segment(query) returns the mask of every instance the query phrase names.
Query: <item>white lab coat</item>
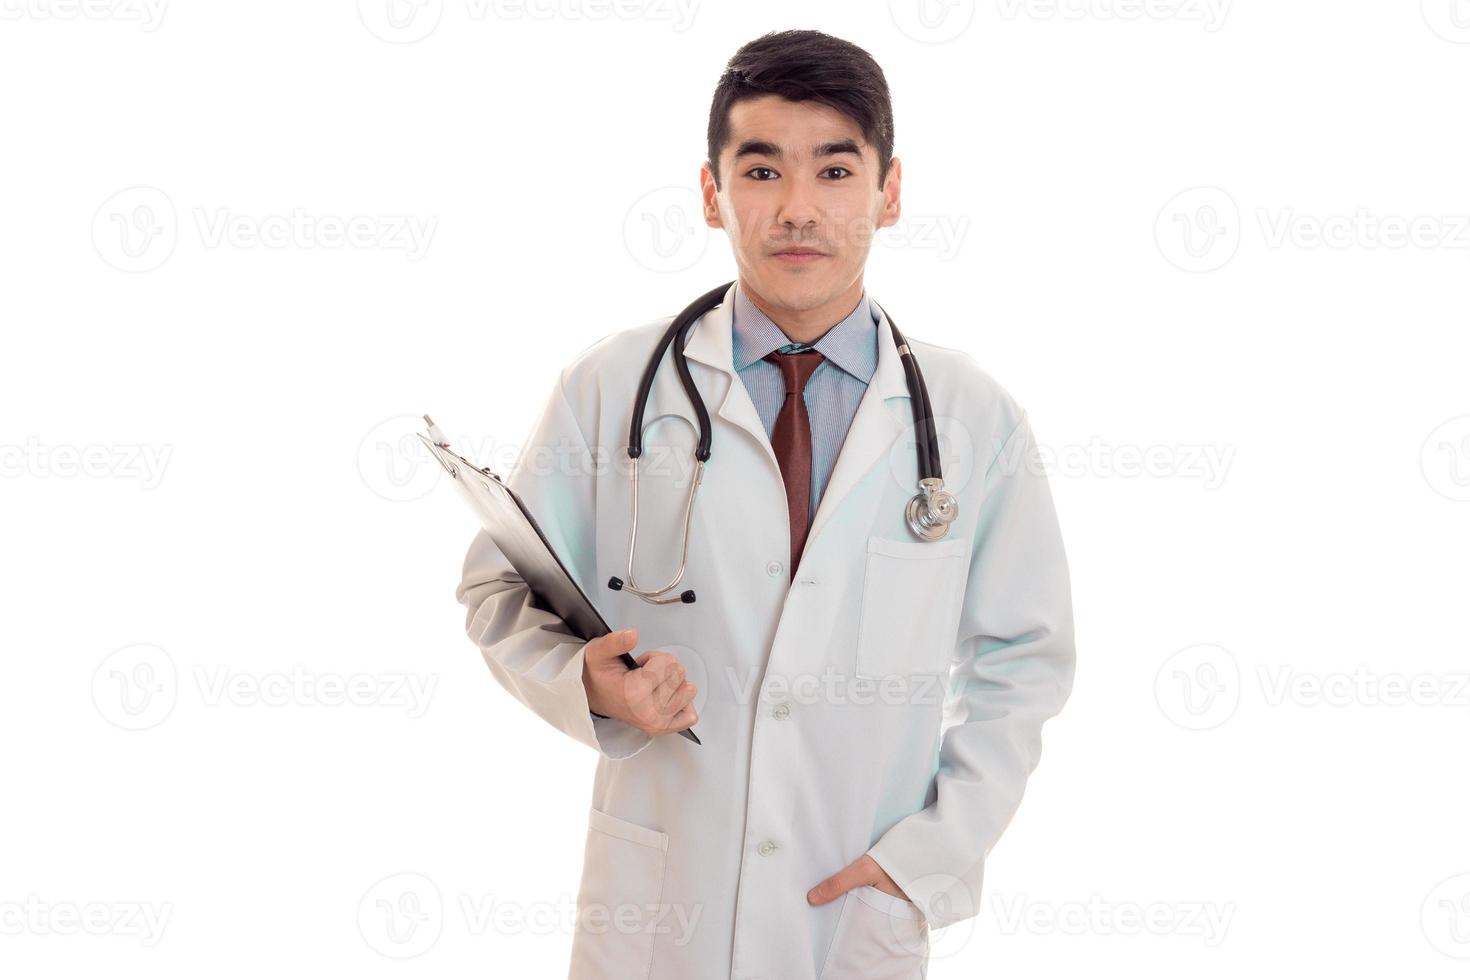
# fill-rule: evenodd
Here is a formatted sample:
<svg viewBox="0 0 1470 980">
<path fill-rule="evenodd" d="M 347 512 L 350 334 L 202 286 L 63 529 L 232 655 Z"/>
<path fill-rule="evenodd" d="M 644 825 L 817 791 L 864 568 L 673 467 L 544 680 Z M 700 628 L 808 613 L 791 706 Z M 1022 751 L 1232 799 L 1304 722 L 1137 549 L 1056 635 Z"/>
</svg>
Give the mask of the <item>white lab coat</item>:
<svg viewBox="0 0 1470 980">
<path fill-rule="evenodd" d="M 583 651 L 552 613 L 530 606 L 526 587 L 482 531 L 470 546 L 456 597 L 468 608 L 467 628 L 498 682 L 548 722 L 599 752 L 586 838 L 570 976 L 575 980 L 815 980 L 913 978 L 925 975 L 929 931 L 977 914 L 986 856 L 1012 817 L 1039 757 L 1041 728 L 1069 697 L 1075 664 L 1067 558 L 1024 410 L 966 353 L 907 338 L 925 375 L 940 436 L 946 485 L 959 499 L 960 517 L 940 542 L 920 542 L 908 529 L 902 512 L 918 481 L 912 412 L 904 372 L 885 319 L 878 328 L 879 358 L 822 496 L 794 582 L 788 582 L 789 522 L 779 466 L 749 394 L 733 369 L 729 294 L 693 327 L 685 354 L 712 421 L 712 451 L 696 501 L 683 588 L 696 590 L 696 603 L 655 606 L 607 586 L 610 576 L 626 577 L 631 504 L 626 448 L 633 401 L 648 358 L 672 317 L 608 335 L 567 365 L 507 481 L 526 502 L 612 628 L 638 627 L 637 653 L 666 649 L 680 658 L 698 689 L 698 746 L 676 734 L 652 738 L 619 721 L 591 718 L 582 681 Z M 636 577 L 643 588 L 662 586 L 674 573 L 698 422 L 666 351 L 646 411 Z M 911 898 L 909 903 L 866 885 L 822 906 L 808 904 L 807 890 L 867 852 Z"/>
</svg>

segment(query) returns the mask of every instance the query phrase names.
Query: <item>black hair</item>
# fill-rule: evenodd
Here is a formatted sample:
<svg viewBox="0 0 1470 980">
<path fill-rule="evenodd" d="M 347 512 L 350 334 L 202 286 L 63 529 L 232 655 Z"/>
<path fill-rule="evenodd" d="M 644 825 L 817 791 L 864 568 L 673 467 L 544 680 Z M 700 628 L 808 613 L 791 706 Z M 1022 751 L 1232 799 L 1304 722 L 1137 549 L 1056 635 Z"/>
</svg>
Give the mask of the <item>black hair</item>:
<svg viewBox="0 0 1470 980">
<path fill-rule="evenodd" d="M 879 166 L 877 186 L 882 187 L 892 158 L 894 126 L 890 93 L 883 71 L 867 51 L 849 42 L 816 30 L 791 30 L 768 33 L 743 45 L 728 62 L 716 86 L 710 112 L 707 134 L 708 163 L 718 190 L 720 186 L 719 155 L 729 138 L 729 110 L 736 102 L 773 94 L 795 101 L 813 101 L 831 107 L 852 119 L 861 128 L 865 141 L 876 147 Z"/>
</svg>

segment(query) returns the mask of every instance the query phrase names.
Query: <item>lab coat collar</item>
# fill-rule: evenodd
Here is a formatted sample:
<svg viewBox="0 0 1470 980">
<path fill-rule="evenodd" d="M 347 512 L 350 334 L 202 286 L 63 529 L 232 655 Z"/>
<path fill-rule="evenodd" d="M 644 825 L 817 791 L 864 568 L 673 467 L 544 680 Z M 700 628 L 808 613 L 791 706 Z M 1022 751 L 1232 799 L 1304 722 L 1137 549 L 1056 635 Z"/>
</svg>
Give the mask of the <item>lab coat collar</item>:
<svg viewBox="0 0 1470 980">
<path fill-rule="evenodd" d="M 886 317 L 877 299 L 870 294 L 878 328 L 878 361 L 843 442 L 809 530 L 806 548 L 810 550 L 829 518 L 872 467 L 876 459 L 890 449 L 895 439 L 907 430 L 912 444 L 912 407 L 903 367 Z M 685 352 L 692 376 L 708 406 L 717 406 L 717 416 L 743 429 L 763 447 L 775 479 L 780 480 L 780 467 L 753 401 L 733 366 L 732 308 L 736 284 L 732 283 L 718 306 L 701 317 L 691 329 Z M 683 416 L 697 430 L 698 424 L 674 369 L 669 351 L 657 375 L 658 412 Z M 719 453 L 718 433 L 712 434 L 711 463 Z M 709 371 L 694 370 L 692 363 L 703 364 Z"/>
<path fill-rule="evenodd" d="M 691 330 L 685 353 L 688 360 L 702 363 L 723 373 L 733 380 L 738 378 L 733 365 L 733 347 L 732 310 L 737 284 L 732 283 L 719 305 L 699 319 Z M 868 387 L 878 389 L 880 399 L 909 396 L 904 371 L 892 337 L 891 329 L 878 301 L 868 293 L 878 329 L 878 362 Z M 732 390 L 728 388 L 723 395 L 726 404 L 731 400 Z M 720 414 L 728 418 L 722 403 Z"/>
</svg>

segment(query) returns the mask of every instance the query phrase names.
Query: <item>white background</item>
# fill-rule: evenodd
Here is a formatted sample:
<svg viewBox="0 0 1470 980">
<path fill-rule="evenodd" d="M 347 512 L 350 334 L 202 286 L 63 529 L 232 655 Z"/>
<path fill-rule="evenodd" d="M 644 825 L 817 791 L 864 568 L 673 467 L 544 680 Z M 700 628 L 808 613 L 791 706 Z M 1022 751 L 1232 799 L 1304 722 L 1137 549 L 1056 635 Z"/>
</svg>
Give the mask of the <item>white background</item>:
<svg viewBox="0 0 1470 980">
<path fill-rule="evenodd" d="M 1470 540 L 1470 396 L 1467 331 L 1470 6 L 1464 0 L 1231 3 L 1217 0 L 959 0 L 953 3 L 532 3 L 429 0 L 395 28 L 384 4 L 0 0 L 3 381 L 0 385 L 4 786 L 0 820 L 0 971 L 9 976 L 350 975 L 356 977 L 564 976 L 595 755 L 537 719 L 492 681 L 453 599 L 472 519 L 409 441 L 418 413 L 434 413 L 453 440 L 505 473 L 563 363 L 603 335 L 668 314 L 735 273 L 726 238 L 703 227 L 694 201 L 712 85 L 736 47 L 769 29 L 816 26 L 865 46 L 884 67 L 894 94 L 905 221 L 879 238 L 866 283 L 911 337 L 967 350 L 1026 406 L 1045 449 L 1071 564 L 1080 658 L 1073 700 L 1053 724 L 1020 814 L 991 856 L 980 916 L 936 935 L 931 977 L 1463 975 L 1470 955 L 1465 554 Z"/>
</svg>

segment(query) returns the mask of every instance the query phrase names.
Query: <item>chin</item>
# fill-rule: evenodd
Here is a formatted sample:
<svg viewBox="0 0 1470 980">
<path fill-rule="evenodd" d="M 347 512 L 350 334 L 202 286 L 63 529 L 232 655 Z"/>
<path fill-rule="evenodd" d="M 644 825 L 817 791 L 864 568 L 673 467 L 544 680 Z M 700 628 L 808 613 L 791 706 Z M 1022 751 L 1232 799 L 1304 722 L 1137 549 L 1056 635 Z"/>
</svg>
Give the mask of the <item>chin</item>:
<svg viewBox="0 0 1470 980">
<path fill-rule="evenodd" d="M 817 306 L 826 301 L 831 296 L 831 284 L 826 275 L 819 277 L 807 274 L 808 270 L 780 268 L 772 270 L 755 282 L 755 288 L 771 302 L 785 309 L 802 310 Z"/>
</svg>

